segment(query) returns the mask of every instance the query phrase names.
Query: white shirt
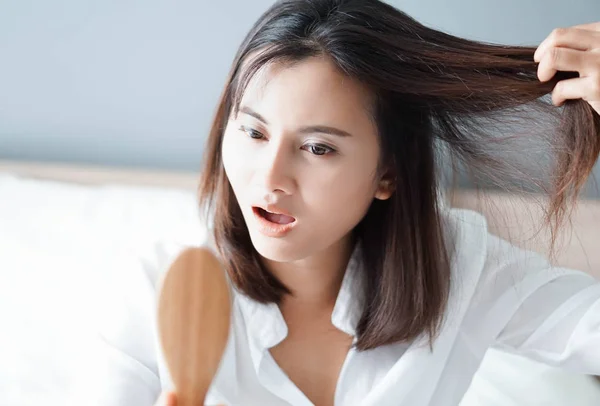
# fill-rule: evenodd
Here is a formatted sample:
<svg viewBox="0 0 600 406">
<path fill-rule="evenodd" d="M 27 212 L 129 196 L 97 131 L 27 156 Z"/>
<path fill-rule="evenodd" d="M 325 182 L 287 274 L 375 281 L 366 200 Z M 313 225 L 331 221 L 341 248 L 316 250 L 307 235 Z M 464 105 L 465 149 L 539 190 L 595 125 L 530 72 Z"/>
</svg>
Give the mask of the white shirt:
<svg viewBox="0 0 600 406">
<path fill-rule="evenodd" d="M 449 208 L 444 212 L 448 234 L 456 247 L 452 259 L 452 286 L 445 323 L 431 353 L 426 336 L 407 344 L 397 343 L 362 352 L 351 349 L 342 367 L 335 394 L 335 405 L 386 406 L 458 405 L 489 347 L 495 347 L 577 372 L 600 375 L 600 283 L 583 272 L 550 266 L 546 259 L 535 253 L 520 249 L 489 233 L 484 217 L 473 211 Z M 128 305 L 131 315 L 115 309 L 115 314 L 102 316 L 107 320 L 116 315 L 119 324 L 99 333 L 85 365 L 96 364 L 95 375 L 82 377 L 79 396 L 84 396 L 88 405 L 111 406 L 152 405 L 161 391 L 173 388 L 157 339 L 155 318 L 157 281 L 183 247 L 164 246 L 155 259 L 146 262 L 140 271 L 145 279 L 138 288 L 141 292 L 127 292 L 132 297 L 144 298 Z M 206 405 L 251 406 L 289 405 L 306 406 L 313 405 L 277 365 L 268 350 L 286 337 L 287 327 L 277 306 L 260 304 L 234 291 L 230 337 L 219 369 L 206 400 Z M 362 264 L 356 250 L 349 263 L 332 315 L 332 325 L 353 336 L 360 314 L 359 295 L 360 287 L 355 274 Z"/>
</svg>

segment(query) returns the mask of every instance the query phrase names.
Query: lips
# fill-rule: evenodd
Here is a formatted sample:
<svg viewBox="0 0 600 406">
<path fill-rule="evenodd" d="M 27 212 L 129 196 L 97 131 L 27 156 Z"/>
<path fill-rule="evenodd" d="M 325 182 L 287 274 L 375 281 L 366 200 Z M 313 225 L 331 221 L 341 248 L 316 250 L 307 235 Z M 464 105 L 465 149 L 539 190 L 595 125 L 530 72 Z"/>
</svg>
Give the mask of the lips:
<svg viewBox="0 0 600 406">
<path fill-rule="evenodd" d="M 297 220 L 288 213 L 283 212 L 279 209 L 273 208 L 273 206 L 267 206 L 267 208 L 253 206 L 252 211 L 254 215 L 256 230 L 262 234 L 269 237 L 280 238 L 288 234 L 297 224 Z"/>
</svg>

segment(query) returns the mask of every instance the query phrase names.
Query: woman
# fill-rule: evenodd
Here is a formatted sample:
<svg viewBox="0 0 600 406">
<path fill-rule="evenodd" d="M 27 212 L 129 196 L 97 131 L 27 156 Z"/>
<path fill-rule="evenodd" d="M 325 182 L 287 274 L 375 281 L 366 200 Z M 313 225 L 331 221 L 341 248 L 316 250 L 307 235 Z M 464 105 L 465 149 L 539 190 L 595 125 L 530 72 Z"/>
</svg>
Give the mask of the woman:
<svg viewBox="0 0 600 406">
<path fill-rule="evenodd" d="M 470 168 L 486 169 L 497 181 L 519 172 L 494 152 L 500 141 L 484 131 L 475 119 L 495 120 L 522 113 L 521 106 L 534 107 L 535 117 L 561 117 L 550 143 L 557 155 L 547 222 L 556 233 L 567 209 L 588 176 L 600 151 L 600 23 L 556 30 L 537 48 L 492 45 L 461 39 L 425 27 L 403 13 L 377 0 L 291 0 L 278 2 L 257 21 L 236 55 L 208 140 L 199 197 L 214 225 L 214 240 L 235 289 L 232 335 L 206 404 L 251 405 L 458 405 L 488 348 L 498 347 L 583 373 L 600 374 L 600 285 L 581 272 L 551 267 L 546 259 L 515 247 L 486 232 L 484 219 L 478 213 L 447 208 L 440 199 L 439 146 L 444 146 Z M 176 404 L 168 383 L 158 404 Z M 551 92 L 552 105 L 540 99 Z"/>
</svg>

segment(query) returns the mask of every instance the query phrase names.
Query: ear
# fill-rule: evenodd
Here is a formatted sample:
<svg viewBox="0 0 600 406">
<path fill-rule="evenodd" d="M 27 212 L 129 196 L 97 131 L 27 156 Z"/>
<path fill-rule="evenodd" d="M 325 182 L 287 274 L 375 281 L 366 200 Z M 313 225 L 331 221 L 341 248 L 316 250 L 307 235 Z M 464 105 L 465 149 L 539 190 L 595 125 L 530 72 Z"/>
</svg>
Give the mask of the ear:
<svg viewBox="0 0 600 406">
<path fill-rule="evenodd" d="M 374 198 L 381 200 L 386 200 L 390 198 L 395 190 L 395 179 L 391 176 L 386 176 L 379 180 L 378 188 L 375 193 Z"/>
</svg>

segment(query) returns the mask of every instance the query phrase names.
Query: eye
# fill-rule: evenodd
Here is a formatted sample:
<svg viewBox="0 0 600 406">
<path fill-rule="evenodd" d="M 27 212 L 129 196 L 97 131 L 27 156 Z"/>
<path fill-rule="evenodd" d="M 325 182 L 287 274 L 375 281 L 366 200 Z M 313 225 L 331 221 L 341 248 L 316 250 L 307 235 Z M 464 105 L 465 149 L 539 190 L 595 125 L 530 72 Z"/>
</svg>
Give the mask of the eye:
<svg viewBox="0 0 600 406">
<path fill-rule="evenodd" d="M 336 151 L 332 148 L 323 144 L 308 144 L 304 147 L 311 153 L 318 156 L 326 155 L 334 152 Z"/>
<path fill-rule="evenodd" d="M 260 139 L 264 138 L 263 134 L 258 131 L 246 126 L 241 126 L 240 125 L 239 130 L 247 134 L 250 138 L 255 139 Z"/>
</svg>

